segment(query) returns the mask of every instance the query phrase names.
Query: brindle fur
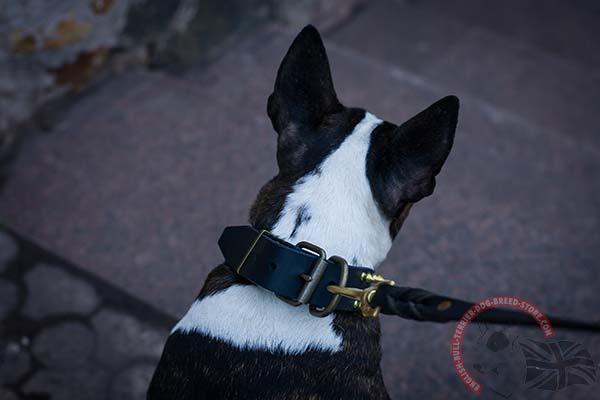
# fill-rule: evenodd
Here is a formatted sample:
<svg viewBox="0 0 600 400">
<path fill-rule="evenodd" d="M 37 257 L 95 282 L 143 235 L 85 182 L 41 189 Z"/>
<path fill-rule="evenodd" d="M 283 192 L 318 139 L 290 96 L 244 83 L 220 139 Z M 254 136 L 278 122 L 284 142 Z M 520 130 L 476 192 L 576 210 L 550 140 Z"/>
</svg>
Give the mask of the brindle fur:
<svg viewBox="0 0 600 400">
<path fill-rule="evenodd" d="M 381 356 L 380 340 L 380 327 L 378 319 L 366 319 L 357 314 L 343 312 L 335 315 L 334 328 L 338 334 L 344 337 L 343 348 L 337 353 L 310 351 L 297 355 L 254 350 L 239 350 L 230 345 L 197 333 L 192 335 L 175 332 L 169 337 L 158 369 L 154 375 L 149 399 L 179 399 L 183 400 L 218 399 L 313 399 L 317 400 L 334 399 L 388 399 L 379 365 Z M 235 284 L 244 284 L 232 268 L 221 264 L 210 273 L 199 297 L 206 296 Z"/>
</svg>

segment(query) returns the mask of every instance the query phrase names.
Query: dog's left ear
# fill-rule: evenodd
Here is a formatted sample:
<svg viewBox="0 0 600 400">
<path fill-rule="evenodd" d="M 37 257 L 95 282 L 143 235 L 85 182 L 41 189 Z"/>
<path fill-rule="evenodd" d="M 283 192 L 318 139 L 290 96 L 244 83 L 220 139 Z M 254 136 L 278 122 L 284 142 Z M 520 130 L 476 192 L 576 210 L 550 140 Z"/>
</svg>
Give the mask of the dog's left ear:
<svg viewBox="0 0 600 400">
<path fill-rule="evenodd" d="M 459 101 L 456 96 L 446 96 L 398 127 L 385 123 L 372 132 L 370 153 L 367 160 L 367 173 L 372 184 L 377 189 L 375 194 L 382 209 L 388 216 L 394 217 L 405 204 L 415 202 L 431 194 L 435 186 L 435 177 L 440 171 L 449 154 L 452 147 L 458 117 Z"/>
<path fill-rule="evenodd" d="M 342 108 L 337 98 L 333 85 L 327 55 L 319 33 L 315 27 L 308 25 L 298 34 L 283 60 L 279 68 L 273 92 L 268 99 L 268 114 L 276 131 L 281 134 L 290 126 L 316 127 L 327 114 L 335 112 Z"/>
</svg>

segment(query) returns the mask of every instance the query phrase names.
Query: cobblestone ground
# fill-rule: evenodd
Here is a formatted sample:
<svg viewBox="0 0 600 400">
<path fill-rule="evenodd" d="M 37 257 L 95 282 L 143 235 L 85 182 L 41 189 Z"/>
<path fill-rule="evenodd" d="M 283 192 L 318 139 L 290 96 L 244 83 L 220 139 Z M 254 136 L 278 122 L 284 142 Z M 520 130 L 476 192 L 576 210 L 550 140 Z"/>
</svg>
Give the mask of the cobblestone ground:
<svg viewBox="0 0 600 400">
<path fill-rule="evenodd" d="M 11 232 L 0 229 L 0 399 L 48 399 L 57 400 L 90 399 L 144 399 L 147 386 L 159 357 L 170 326 L 174 323 L 172 319 L 107 284 L 92 277 L 75 266 Z"/>
</svg>

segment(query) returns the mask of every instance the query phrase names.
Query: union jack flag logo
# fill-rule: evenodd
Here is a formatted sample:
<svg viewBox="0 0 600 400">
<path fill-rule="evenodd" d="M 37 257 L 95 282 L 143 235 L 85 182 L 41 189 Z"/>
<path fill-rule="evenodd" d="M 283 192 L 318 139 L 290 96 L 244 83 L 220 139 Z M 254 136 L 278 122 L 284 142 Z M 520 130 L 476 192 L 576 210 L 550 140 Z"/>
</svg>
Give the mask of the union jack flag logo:
<svg viewBox="0 0 600 400">
<path fill-rule="evenodd" d="M 573 385 L 591 385 L 597 381 L 597 368 L 590 354 L 581 344 L 567 340 L 547 341 L 543 342 L 530 339 L 522 339 L 519 344 L 526 363 L 526 373 L 525 382 L 530 389 L 537 389 L 555 391 Z"/>
</svg>

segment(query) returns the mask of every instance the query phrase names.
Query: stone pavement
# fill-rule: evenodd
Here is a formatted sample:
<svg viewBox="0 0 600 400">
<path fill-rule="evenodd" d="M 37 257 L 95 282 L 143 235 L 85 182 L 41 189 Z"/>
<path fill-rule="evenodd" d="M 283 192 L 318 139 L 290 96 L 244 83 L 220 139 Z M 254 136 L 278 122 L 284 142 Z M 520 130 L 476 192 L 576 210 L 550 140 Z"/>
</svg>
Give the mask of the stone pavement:
<svg viewBox="0 0 600 400">
<path fill-rule="evenodd" d="M 600 320 L 596 297 L 600 286 L 600 162 L 599 121 L 595 114 L 600 103 L 599 42 L 598 6 L 584 1 L 568 9 L 561 3 L 509 2 L 507 8 L 465 0 L 450 8 L 441 1 L 406 2 L 370 1 L 353 20 L 325 34 L 336 88 L 343 103 L 365 107 L 379 116 L 399 123 L 446 94 L 455 93 L 462 99 L 455 147 L 441 175 L 434 195 L 415 206 L 381 271 L 401 283 L 475 300 L 496 294 L 512 294 L 529 300 L 548 313 Z M 176 77 L 159 71 L 139 71 L 115 78 L 76 103 L 51 133 L 32 133 L 25 143 L 0 196 L 0 216 L 6 224 L 130 294 L 175 317 L 180 317 L 196 294 L 207 272 L 222 260 L 215 242 L 225 225 L 245 223 L 248 208 L 261 185 L 275 173 L 275 137 L 265 110 L 277 67 L 295 33 L 271 25 L 255 32 L 209 68 L 192 68 Z M 384 375 L 393 398 L 464 398 L 467 394 L 452 369 L 448 350 L 452 327 L 383 318 Z M 557 337 L 579 341 L 600 361 L 600 339 L 587 334 L 559 330 Z M 590 399 L 599 387 L 580 386 L 544 397 Z M 539 332 L 522 328 L 520 334 L 534 335 Z M 544 398 L 537 392 L 523 398 Z"/>
<path fill-rule="evenodd" d="M 145 399 L 145 392 L 161 352 L 173 319 L 90 275 L 57 256 L 8 231 L 0 230 L 0 399 L 7 400 L 19 398 L 63 400 L 82 399 Z"/>
</svg>

